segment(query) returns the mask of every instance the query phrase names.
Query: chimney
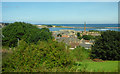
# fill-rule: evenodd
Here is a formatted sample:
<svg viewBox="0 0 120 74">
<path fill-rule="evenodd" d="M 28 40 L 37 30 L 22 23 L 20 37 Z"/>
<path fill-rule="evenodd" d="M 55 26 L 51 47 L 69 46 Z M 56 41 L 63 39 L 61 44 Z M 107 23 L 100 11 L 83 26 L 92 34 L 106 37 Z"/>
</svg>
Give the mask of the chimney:
<svg viewBox="0 0 120 74">
<path fill-rule="evenodd" d="M 86 22 L 84 22 L 84 32 L 86 32 Z"/>
</svg>

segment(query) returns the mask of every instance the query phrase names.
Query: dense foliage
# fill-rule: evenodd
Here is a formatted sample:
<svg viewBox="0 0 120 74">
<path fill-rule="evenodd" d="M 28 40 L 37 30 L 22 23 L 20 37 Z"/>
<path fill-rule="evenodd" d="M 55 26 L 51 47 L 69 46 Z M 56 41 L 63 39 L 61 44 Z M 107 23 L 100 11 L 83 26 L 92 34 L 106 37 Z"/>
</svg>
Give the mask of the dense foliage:
<svg viewBox="0 0 120 74">
<path fill-rule="evenodd" d="M 114 31 L 106 31 L 102 33 L 100 37 L 97 37 L 96 41 L 95 39 L 95 43 L 92 47 L 91 56 L 91 58 L 99 58 L 105 60 L 120 60 L 120 35 L 119 37 L 120 33 L 120 32 Z"/>
<path fill-rule="evenodd" d="M 80 32 L 77 32 L 77 37 L 81 36 L 80 35 Z"/>
<path fill-rule="evenodd" d="M 13 47 L 17 46 L 18 41 L 22 39 L 23 39 L 28 43 L 33 43 L 31 42 L 35 43 L 40 40 L 46 40 L 47 42 L 47 40 L 52 38 L 52 35 L 50 31 L 48 30 L 50 29 L 44 28 L 40 29 L 35 26 L 32 25 L 32 24 L 21 22 L 14 22 L 16 23 L 11 23 L 11 24 L 7 26 L 2 29 L 2 33 L 4 36 L 2 39 L 2 45 L 5 46 Z"/>
<path fill-rule="evenodd" d="M 57 37 L 62 37 L 62 35 L 61 34 L 57 34 Z"/>
<path fill-rule="evenodd" d="M 91 35 L 83 35 L 82 38 L 86 40 L 94 39 L 95 38 Z"/>
<path fill-rule="evenodd" d="M 81 36 L 80 32 L 77 32 L 77 38 L 81 40 L 82 38 L 86 40 L 95 39 L 95 37 L 91 35 L 85 35 Z"/>
<path fill-rule="evenodd" d="M 79 47 L 75 48 L 73 51 L 72 49 L 71 55 L 72 55 L 74 60 L 77 61 L 81 61 L 87 59 L 89 56 L 89 50 L 87 50 L 83 47 Z"/>
<path fill-rule="evenodd" d="M 54 27 L 51 25 L 45 25 L 48 27 Z"/>
<path fill-rule="evenodd" d="M 77 38 L 81 40 L 83 38 L 80 36 Z"/>
<path fill-rule="evenodd" d="M 77 38 L 81 40 L 82 39 L 82 35 L 81 37 L 80 32 L 77 32 Z"/>
<path fill-rule="evenodd" d="M 5 26 L 6 26 L 10 24 L 11 23 L 1 23 Z"/>
<path fill-rule="evenodd" d="M 41 72 L 47 71 L 49 72 L 53 70 L 54 68 L 55 70 L 53 71 L 58 71 L 58 70 L 66 67 L 72 64 L 73 62 L 71 61 L 73 61 L 69 54 L 69 50 L 66 49 L 64 43 L 59 43 L 55 41 L 51 41 L 51 40 L 47 42 L 45 41 L 40 41 L 36 44 L 32 44 L 28 45 L 25 41 L 20 41 L 20 46 L 18 47 L 14 50 L 13 51 L 12 55 L 8 57 L 9 58 L 3 60 L 3 66 L 2 70 L 5 72 L 39 72 L 43 71 Z"/>
<path fill-rule="evenodd" d="M 95 30 L 89 30 L 89 32 L 99 32 L 101 31 Z"/>
</svg>

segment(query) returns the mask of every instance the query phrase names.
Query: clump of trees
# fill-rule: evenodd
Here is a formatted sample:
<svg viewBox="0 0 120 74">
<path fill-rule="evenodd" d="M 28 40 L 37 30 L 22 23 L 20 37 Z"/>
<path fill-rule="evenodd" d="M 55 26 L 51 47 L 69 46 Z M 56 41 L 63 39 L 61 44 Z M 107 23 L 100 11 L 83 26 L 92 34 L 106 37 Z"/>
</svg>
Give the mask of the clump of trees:
<svg viewBox="0 0 120 74">
<path fill-rule="evenodd" d="M 65 48 L 65 44 L 50 40 L 48 42 L 44 41 L 40 41 L 36 44 L 32 44 L 28 45 L 25 41 L 21 40 L 23 41 L 20 41 L 20 46 L 17 47 L 15 51 L 14 49 L 13 52 L 11 56 L 8 56 L 8 58 L 3 60 L 3 64 L 2 69 L 3 72 L 47 72 L 54 71 L 52 72 L 61 71 L 59 70 L 68 66 L 72 65 L 73 61 L 70 55 L 69 56 L 69 51 Z"/>
<path fill-rule="evenodd" d="M 2 23 L 2 25 L 6 26 L 10 24 L 11 23 Z"/>
<path fill-rule="evenodd" d="M 77 38 L 81 40 L 82 39 L 82 35 L 81 37 L 80 32 L 77 32 Z"/>
<path fill-rule="evenodd" d="M 81 36 L 80 35 L 80 32 L 77 32 L 77 37 Z"/>
<path fill-rule="evenodd" d="M 45 25 L 48 27 L 54 27 L 51 25 Z"/>
<path fill-rule="evenodd" d="M 28 43 L 35 43 L 40 40 L 42 41 L 43 40 L 47 41 L 48 39 L 52 39 L 52 33 L 48 30 L 50 29 L 44 28 L 40 29 L 33 25 L 28 23 L 20 22 L 14 22 L 16 23 L 12 23 L 2 29 L 2 33 L 4 37 L 2 39 L 2 45 L 5 46 L 13 47 L 17 46 L 18 41 L 22 39 L 23 39 Z"/>
<path fill-rule="evenodd" d="M 119 37 L 120 33 L 120 32 L 116 31 L 106 31 L 102 33 L 101 36 L 97 37 L 95 41 L 95 43 L 92 47 L 91 53 L 91 57 L 92 59 L 97 58 L 105 60 L 120 60 L 120 35 Z"/>
<path fill-rule="evenodd" d="M 61 34 L 57 34 L 57 37 L 62 37 L 62 35 Z"/>
<path fill-rule="evenodd" d="M 70 52 L 66 47 L 65 49 L 65 44 L 60 42 L 54 41 L 51 33 L 49 30 L 50 29 L 44 28 L 40 29 L 35 26 L 32 25 L 32 24 L 21 22 L 15 22 L 3 28 L 3 36 L 4 34 L 3 41 L 3 46 L 15 47 L 14 50 L 12 48 L 11 53 L 8 53 L 4 54 L 5 58 L 3 58 L 2 69 L 3 72 L 51 72 L 49 71 L 55 72 L 60 71 L 58 72 L 65 71 L 69 71 L 69 68 L 71 68 L 73 63 L 73 61 L 69 53 Z M 16 39 L 19 39 L 19 46 L 17 46 L 18 40 Z"/>
<path fill-rule="evenodd" d="M 89 30 L 89 32 L 99 32 L 101 31 L 95 30 Z"/>
<path fill-rule="evenodd" d="M 75 61 L 81 61 L 87 59 L 88 59 L 90 51 L 85 49 L 86 48 L 80 46 L 71 51 L 71 55 Z"/>
<path fill-rule="evenodd" d="M 82 38 L 86 40 L 94 39 L 95 37 L 91 35 L 85 35 L 81 36 L 79 31 L 78 33 L 77 31 L 77 38 L 81 40 Z"/>
<path fill-rule="evenodd" d="M 94 36 L 90 35 L 83 35 L 82 38 L 86 40 L 94 39 Z"/>
</svg>

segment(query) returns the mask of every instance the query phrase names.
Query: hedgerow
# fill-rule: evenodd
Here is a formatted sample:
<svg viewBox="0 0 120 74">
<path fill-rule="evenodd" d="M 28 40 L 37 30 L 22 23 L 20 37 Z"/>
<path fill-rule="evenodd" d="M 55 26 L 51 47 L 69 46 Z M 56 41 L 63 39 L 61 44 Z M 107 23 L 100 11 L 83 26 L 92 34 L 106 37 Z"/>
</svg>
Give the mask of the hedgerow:
<svg viewBox="0 0 120 74">
<path fill-rule="evenodd" d="M 2 71 L 5 72 L 38 72 L 51 71 L 55 70 L 53 71 L 58 71 L 73 64 L 73 61 L 69 54 L 68 50 L 64 48 L 66 47 L 64 45 L 63 43 L 59 43 L 55 41 L 51 41 L 51 40 L 47 42 L 45 41 L 40 41 L 36 44 L 32 44 L 28 45 L 25 41 L 20 41 L 20 43 L 19 47 L 15 48 L 15 51 L 14 49 L 12 55 L 8 57 L 9 58 L 3 60 L 3 66 Z"/>
</svg>

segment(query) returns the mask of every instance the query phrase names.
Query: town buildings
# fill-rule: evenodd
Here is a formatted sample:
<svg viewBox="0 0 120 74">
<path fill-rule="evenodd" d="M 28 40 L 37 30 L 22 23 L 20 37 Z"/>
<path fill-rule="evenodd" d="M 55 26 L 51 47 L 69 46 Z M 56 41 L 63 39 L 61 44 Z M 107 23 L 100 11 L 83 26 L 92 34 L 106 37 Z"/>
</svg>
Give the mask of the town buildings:
<svg viewBox="0 0 120 74">
<path fill-rule="evenodd" d="M 52 34 L 56 41 L 57 40 L 59 42 L 63 42 L 71 47 L 69 48 L 72 49 L 73 49 L 77 47 L 77 46 L 81 46 L 85 48 L 86 49 L 90 49 L 91 47 L 92 44 L 93 46 L 94 40 L 87 40 L 81 39 L 81 40 L 77 38 L 77 32 L 81 32 L 79 33 L 84 34 L 80 31 L 68 30 L 61 30 L 59 31 L 52 31 Z M 95 33 L 93 32 L 86 32 L 86 34 L 96 36 L 101 35 L 96 32 Z M 59 37 L 59 35 L 60 35 L 60 36 Z"/>
</svg>

